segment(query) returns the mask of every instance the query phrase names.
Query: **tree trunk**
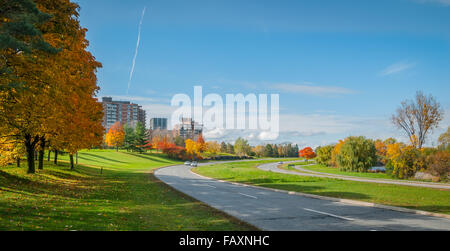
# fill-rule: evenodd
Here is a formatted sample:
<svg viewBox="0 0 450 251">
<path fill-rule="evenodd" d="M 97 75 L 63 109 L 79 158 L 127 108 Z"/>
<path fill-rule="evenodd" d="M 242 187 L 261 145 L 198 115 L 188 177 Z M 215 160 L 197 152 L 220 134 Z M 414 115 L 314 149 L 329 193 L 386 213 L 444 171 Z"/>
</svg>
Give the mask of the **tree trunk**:
<svg viewBox="0 0 450 251">
<path fill-rule="evenodd" d="M 38 168 L 39 170 L 43 170 L 43 165 L 45 149 L 45 137 L 41 137 L 40 140 L 39 158 Z"/>
<path fill-rule="evenodd" d="M 51 151 L 49 148 L 48 153 L 48 162 L 50 162 L 51 155 Z"/>
<path fill-rule="evenodd" d="M 27 156 L 28 170 L 28 174 L 33 174 L 36 172 L 35 167 L 35 146 L 37 142 L 38 138 L 36 136 L 33 140 L 32 136 L 27 134 L 26 136 L 25 134 L 25 145 Z"/>
<path fill-rule="evenodd" d="M 74 158 L 73 154 L 70 154 L 70 166 L 71 170 L 74 170 L 75 169 L 74 164 L 74 160 L 73 156 Z"/>
<path fill-rule="evenodd" d="M 58 164 L 57 159 L 58 161 L 58 150 L 55 150 L 54 153 L 54 164 L 57 165 Z"/>
<path fill-rule="evenodd" d="M 21 168 L 20 167 L 20 160 L 21 162 L 20 157 L 18 157 L 16 161 L 17 163 L 17 167 Z"/>
</svg>

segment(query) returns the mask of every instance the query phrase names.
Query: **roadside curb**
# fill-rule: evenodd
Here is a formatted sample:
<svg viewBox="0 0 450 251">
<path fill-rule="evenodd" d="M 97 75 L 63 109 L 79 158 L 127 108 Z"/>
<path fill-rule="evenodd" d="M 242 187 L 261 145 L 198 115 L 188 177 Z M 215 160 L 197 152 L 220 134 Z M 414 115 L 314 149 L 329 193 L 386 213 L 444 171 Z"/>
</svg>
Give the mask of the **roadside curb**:
<svg viewBox="0 0 450 251">
<path fill-rule="evenodd" d="M 311 194 L 309 194 L 298 192 L 282 190 L 278 189 L 259 186 L 250 185 L 246 184 L 227 181 L 219 180 L 204 176 L 193 172 L 191 167 L 190 172 L 200 177 L 210 180 L 214 180 L 223 183 L 227 183 L 239 186 L 256 188 L 293 195 L 316 199 L 325 200 L 351 205 L 377 208 L 389 210 L 420 215 L 437 217 L 442 218 L 450 219 L 450 215 L 419 210 L 410 209 L 406 208 L 385 205 L 367 202 L 353 200 L 347 199 L 342 199 Z"/>
</svg>

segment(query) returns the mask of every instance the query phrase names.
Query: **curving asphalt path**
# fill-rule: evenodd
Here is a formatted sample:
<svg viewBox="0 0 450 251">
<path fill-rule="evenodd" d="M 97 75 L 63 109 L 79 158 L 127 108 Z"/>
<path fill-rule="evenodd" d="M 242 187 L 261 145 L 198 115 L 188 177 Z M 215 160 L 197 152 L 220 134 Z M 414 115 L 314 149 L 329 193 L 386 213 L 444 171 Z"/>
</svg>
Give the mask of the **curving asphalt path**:
<svg viewBox="0 0 450 251">
<path fill-rule="evenodd" d="M 260 166 L 259 169 L 266 171 L 302 176 L 331 178 L 354 181 L 374 183 L 385 184 L 390 184 L 410 186 L 419 187 L 423 187 L 441 189 L 445 189 L 450 190 L 450 184 L 442 184 L 422 182 L 412 181 L 399 181 L 384 179 L 378 179 L 362 178 L 349 176 L 332 174 L 328 174 L 317 172 L 312 171 L 301 168 L 302 166 L 295 166 L 294 168 L 301 172 L 286 170 L 278 168 L 279 164 L 273 163 L 274 164 Z M 310 165 L 316 165 L 315 163 Z M 304 166 L 309 166 L 305 165 Z"/>
<path fill-rule="evenodd" d="M 298 230 L 303 231 L 390 231 L 397 230 L 404 231 L 443 230 L 450 231 L 450 220 L 448 219 L 401 212 L 378 208 L 351 205 L 332 201 L 317 199 L 259 188 L 233 184 L 202 177 L 190 171 L 190 167 L 179 165 L 160 169 L 155 172 L 156 177 L 174 188 L 215 208 L 251 224 L 263 230 L 284 231 Z M 215 163 L 208 163 L 199 165 L 210 165 Z M 273 164 L 262 165 L 263 168 Z"/>
</svg>

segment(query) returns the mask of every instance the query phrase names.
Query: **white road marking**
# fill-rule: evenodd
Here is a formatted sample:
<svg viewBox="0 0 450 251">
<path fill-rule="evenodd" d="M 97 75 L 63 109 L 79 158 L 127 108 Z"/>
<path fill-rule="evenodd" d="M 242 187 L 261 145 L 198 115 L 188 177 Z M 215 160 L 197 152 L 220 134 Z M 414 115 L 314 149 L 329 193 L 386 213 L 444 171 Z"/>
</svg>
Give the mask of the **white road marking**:
<svg viewBox="0 0 450 251">
<path fill-rule="evenodd" d="M 253 196 L 242 193 L 238 193 L 241 195 L 255 199 L 259 199 L 258 198 Z"/>
<path fill-rule="evenodd" d="M 341 219 L 349 221 L 354 221 L 355 219 L 344 217 L 328 213 L 314 210 L 306 208 L 303 208 L 304 210 L 317 213 L 319 214 L 326 215 L 332 217 Z"/>
<path fill-rule="evenodd" d="M 197 186 L 210 187 L 216 189 L 217 187 L 211 185 L 205 184 L 201 184 L 195 183 L 192 185 Z"/>
</svg>

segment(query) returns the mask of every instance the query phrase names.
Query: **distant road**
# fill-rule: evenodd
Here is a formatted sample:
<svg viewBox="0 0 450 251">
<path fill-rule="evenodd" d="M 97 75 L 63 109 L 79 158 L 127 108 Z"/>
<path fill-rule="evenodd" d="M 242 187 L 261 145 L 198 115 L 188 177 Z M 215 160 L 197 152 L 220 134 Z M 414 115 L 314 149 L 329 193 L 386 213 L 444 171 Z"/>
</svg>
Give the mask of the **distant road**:
<svg viewBox="0 0 450 251">
<path fill-rule="evenodd" d="M 213 207 L 253 225 L 263 230 L 272 230 L 276 231 L 287 230 L 314 231 L 350 231 L 354 230 L 371 231 L 384 231 L 399 230 L 403 231 L 416 230 L 445 230 L 450 231 L 450 220 L 447 219 L 401 212 L 371 207 L 357 206 L 331 201 L 312 198 L 259 188 L 231 184 L 199 176 L 190 171 L 190 167 L 180 165 L 160 169 L 155 172 L 156 177 L 174 188 Z M 268 164 L 261 167 L 265 168 L 277 164 Z M 206 163 L 201 165 L 210 165 L 215 163 Z"/>
<path fill-rule="evenodd" d="M 302 166 L 295 166 L 294 168 L 302 172 L 286 170 L 278 168 L 279 164 L 275 163 L 260 166 L 259 169 L 266 171 L 270 171 L 279 173 L 295 175 L 304 176 L 316 177 L 329 178 L 333 178 L 345 180 L 364 182 L 386 184 L 404 185 L 406 186 L 423 187 L 441 189 L 446 189 L 450 190 L 450 184 L 431 183 L 427 182 L 407 181 L 400 181 L 385 179 L 363 178 L 350 176 L 331 174 L 316 172 L 304 169 Z M 314 163 L 310 165 L 315 165 Z"/>
</svg>

